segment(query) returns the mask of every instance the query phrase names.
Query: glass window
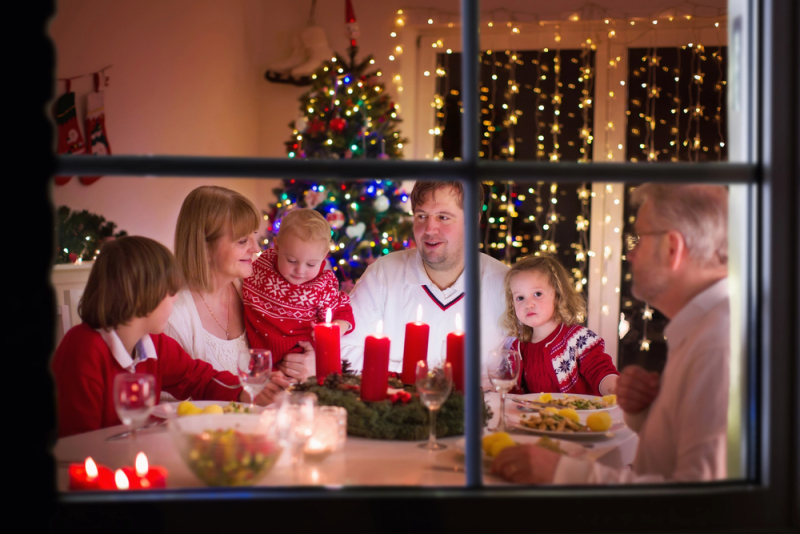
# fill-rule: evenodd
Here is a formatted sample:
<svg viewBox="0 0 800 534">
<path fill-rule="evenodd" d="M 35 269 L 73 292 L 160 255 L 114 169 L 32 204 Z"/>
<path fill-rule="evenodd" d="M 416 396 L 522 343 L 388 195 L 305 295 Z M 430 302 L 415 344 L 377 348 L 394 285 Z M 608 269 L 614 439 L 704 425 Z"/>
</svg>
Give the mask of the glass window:
<svg viewBox="0 0 800 534">
<path fill-rule="evenodd" d="M 727 450 L 729 482 L 664 492 L 662 487 L 504 487 L 483 472 L 480 455 L 481 351 L 469 332 L 484 332 L 476 297 L 466 291 L 464 458 L 454 465 L 467 470 L 449 479 L 406 477 L 415 461 L 383 450 L 397 477 L 388 482 L 376 469 L 355 485 L 451 486 L 439 493 L 417 488 L 398 491 L 395 502 L 405 505 L 433 499 L 436 507 L 458 506 L 461 498 L 490 497 L 512 508 L 546 503 L 555 511 L 568 511 L 580 496 L 587 525 L 616 526 L 602 497 L 620 508 L 632 505 L 659 519 L 670 505 L 696 508 L 698 498 L 716 527 L 755 526 L 769 520 L 769 500 L 784 511 L 787 501 L 777 488 L 792 483 L 772 462 L 787 459 L 790 427 L 776 427 L 776 399 L 787 391 L 789 362 L 776 346 L 789 340 L 780 329 L 791 315 L 795 296 L 777 296 L 771 281 L 790 274 L 792 239 L 773 217 L 791 215 L 788 194 L 787 148 L 779 143 L 766 151 L 783 158 L 776 169 L 765 169 L 759 153 L 758 123 L 771 141 L 790 130 L 760 98 L 762 94 L 783 94 L 775 85 L 780 76 L 761 66 L 776 59 L 770 36 L 763 52 L 753 48 L 764 24 L 788 32 L 771 11 L 758 19 L 747 2 L 732 2 L 711 14 L 660 11 L 656 18 L 579 11 L 563 20 L 514 20 L 507 9 L 480 13 L 468 2 L 459 22 L 456 5 L 430 9 L 387 8 L 368 20 L 391 20 L 392 69 L 391 103 L 368 96 L 353 102 L 352 84 L 389 89 L 371 76 L 298 90 L 292 99 L 271 99 L 249 75 L 255 62 L 246 50 L 272 47 L 277 37 L 254 31 L 254 25 L 281 15 L 245 1 L 232 10 L 197 11 L 181 25 L 203 47 L 169 46 L 176 33 L 159 26 L 187 11 L 179 6 L 163 7 L 148 15 L 143 7 L 114 9 L 120 27 L 138 40 L 149 34 L 152 61 L 139 73 L 123 71 L 124 60 L 98 72 L 98 85 L 80 90 L 96 93 L 108 75 L 128 94 L 112 108 L 128 113 L 126 121 L 114 122 L 107 102 L 108 131 L 84 128 L 84 148 L 123 146 L 100 158 L 59 157 L 59 175 L 73 180 L 54 186 L 54 204 L 101 215 L 117 224 L 76 253 L 71 245 L 58 248 L 80 256 L 119 230 L 149 235 L 170 247 L 180 201 L 197 184 L 218 184 L 261 198 L 260 244 L 270 241 L 281 203 L 324 204 L 330 189 L 354 184 L 351 212 L 330 206 L 328 222 L 343 220 L 347 229 L 333 247 L 375 238 L 344 253 L 334 250 L 332 269 L 359 271 L 362 260 L 392 253 L 398 241 L 407 247 L 407 227 L 395 235 L 365 226 L 361 236 L 354 212 L 366 205 L 379 216 L 385 196 L 391 208 L 396 199 L 376 191 L 384 180 L 408 194 L 412 180 L 455 179 L 465 184 L 464 204 L 476 206 L 479 187 L 487 194 L 481 228 L 465 225 L 465 288 L 479 285 L 479 251 L 509 263 L 543 246 L 569 252 L 572 283 L 587 294 L 587 325 L 603 337 L 615 363 L 623 364 L 625 336 L 634 332 L 640 354 L 653 340 L 659 317 L 626 303 L 625 233 L 636 233 L 626 199 L 632 187 L 646 181 L 728 184 L 730 213 L 731 352 Z M 342 486 L 356 467 L 344 461 L 336 477 L 315 466 L 305 472 L 316 494 L 291 488 L 288 480 L 277 489 L 247 490 L 268 507 L 279 501 L 291 512 L 314 502 L 327 511 L 338 496 L 385 507 L 384 498 Z M 60 54 L 58 76 L 93 70 L 79 68 L 79 12 L 63 8 L 50 30 Z M 273 128 L 291 100 L 313 108 L 341 95 L 344 102 L 288 116 L 289 128 Z M 398 129 L 378 132 L 373 117 L 353 108 L 372 105 L 388 106 L 380 116 Z M 659 107 L 658 100 L 670 93 L 662 78 L 671 70 L 681 70 L 671 104 Z M 273 64 L 266 76 L 275 87 L 292 90 L 290 76 Z M 551 213 L 575 235 L 547 237 L 546 215 Z M 76 297 L 66 282 L 58 302 L 63 318 Z M 66 121 L 94 112 L 87 97 L 74 114 L 59 114 Z M 453 60 L 462 54 L 480 56 L 480 64 L 462 66 Z M 68 505 L 95 500 L 70 492 L 60 498 Z M 562 192 L 574 203 L 568 215 L 544 203 L 564 205 Z M 357 117 L 359 144 L 343 134 Z M 169 513 L 185 519 L 187 509 L 170 500 Z M 240 55 L 236 62 L 226 61 L 220 41 Z M 211 42 L 199 38 L 210 24 L 219 29 Z M 474 515 L 446 519 L 442 526 L 459 526 Z M 309 27 L 334 8 L 320 4 Z M 156 87 L 134 89 L 136 80 L 157 80 Z M 360 161 L 401 155 L 409 162 Z M 60 135 L 69 143 L 69 123 L 59 121 Z M 591 70 L 589 79 L 566 81 L 583 69 Z M 199 87 L 200 98 L 184 98 L 188 86 Z M 72 80 L 72 87 L 95 83 L 91 76 Z M 383 443 L 355 453 L 369 459 Z M 209 75 L 220 81 L 222 91 L 203 82 Z M 306 17 L 284 7 L 284 19 Z M 142 96 L 167 92 L 172 99 L 149 99 Z M 293 179 L 309 185 L 290 194 Z M 164 154 L 153 158 L 124 158 L 130 154 Z M 221 492 L 235 504 L 243 494 Z M 512 221 L 526 209 L 529 222 Z M 214 502 L 210 492 L 190 496 Z M 319 149 L 325 150 L 325 161 L 313 161 Z M 584 447 L 589 457 L 603 446 Z M 147 71 L 161 61 L 159 76 Z M 119 502 L 137 507 L 135 498 Z"/>
</svg>

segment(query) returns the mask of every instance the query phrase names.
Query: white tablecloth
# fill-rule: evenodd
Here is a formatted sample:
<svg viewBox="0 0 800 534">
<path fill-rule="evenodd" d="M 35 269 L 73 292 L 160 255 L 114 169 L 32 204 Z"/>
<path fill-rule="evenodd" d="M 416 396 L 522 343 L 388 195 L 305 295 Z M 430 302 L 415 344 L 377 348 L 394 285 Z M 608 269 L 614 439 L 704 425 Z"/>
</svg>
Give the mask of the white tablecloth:
<svg viewBox="0 0 800 534">
<path fill-rule="evenodd" d="M 460 438 L 445 438 L 440 441 L 450 446 L 444 451 L 430 452 L 418 447 L 421 442 L 387 441 L 348 437 L 344 450 L 332 454 L 318 463 L 307 462 L 297 471 L 292 469 L 288 452 L 284 453 L 271 471 L 258 484 L 262 486 L 322 485 L 332 487 L 359 485 L 424 486 L 464 486 L 465 474 L 455 471 L 456 466 L 463 466 L 463 457 L 453 445 Z M 68 487 L 68 463 L 83 462 L 87 456 L 113 469 L 134 463 L 135 454 L 140 450 L 146 454 L 151 464 L 163 466 L 169 471 L 168 488 L 192 488 L 205 486 L 194 475 L 179 456 L 166 427 L 162 425 L 139 433 L 136 444 L 130 438 L 106 442 L 107 437 L 126 430 L 122 425 L 59 439 L 54 451 L 58 464 L 58 491 L 66 491 Z M 632 462 L 638 439 L 630 429 L 624 428 L 615 432 L 614 438 L 603 441 L 574 441 L 587 449 L 584 458 L 601 462 L 612 467 L 620 468 Z M 486 398 L 494 413 L 488 428 L 494 428 L 498 417 L 499 397 L 490 392 Z M 514 434 L 515 441 L 527 443 L 536 441 L 538 437 Z M 486 485 L 504 484 L 506 482 L 488 475 L 483 478 Z M 511 420 L 517 413 L 512 403 L 507 403 L 506 410 Z M 622 420 L 621 412 L 617 409 L 611 412 L 613 420 Z M 433 466 L 454 468 L 453 471 L 434 470 Z"/>
</svg>

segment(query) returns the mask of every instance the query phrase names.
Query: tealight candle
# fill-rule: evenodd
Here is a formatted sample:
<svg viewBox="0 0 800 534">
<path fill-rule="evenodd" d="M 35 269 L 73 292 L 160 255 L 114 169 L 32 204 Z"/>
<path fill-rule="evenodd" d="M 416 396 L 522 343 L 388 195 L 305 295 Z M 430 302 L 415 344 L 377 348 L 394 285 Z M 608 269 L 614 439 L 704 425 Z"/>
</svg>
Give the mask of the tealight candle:
<svg viewBox="0 0 800 534">
<path fill-rule="evenodd" d="M 464 358 L 465 334 L 462 329 L 462 322 L 460 314 L 456 314 L 456 331 L 452 332 L 447 335 L 446 344 L 447 348 L 446 353 L 446 361 L 452 365 L 453 383 L 456 390 L 463 393 L 464 389 Z"/>
<path fill-rule="evenodd" d="M 340 343 L 340 330 L 339 325 L 331 322 L 332 317 L 332 313 L 330 309 L 327 309 L 325 323 L 317 324 L 314 326 L 315 336 L 315 358 L 317 382 L 321 386 L 329 373 L 337 373 L 341 374 L 342 370 L 341 366 Z"/>
<path fill-rule="evenodd" d="M 123 467 L 122 470 L 129 484 L 129 489 L 160 489 L 166 487 L 167 470 L 162 467 L 156 466 L 150 466 L 146 456 L 143 452 L 139 452 L 136 457 L 135 464 L 135 469 L 130 467 Z"/>
<path fill-rule="evenodd" d="M 404 347 L 403 365 L 401 379 L 404 384 L 414 384 L 416 379 L 416 365 L 418 361 L 427 359 L 428 342 L 430 329 L 429 325 L 422 323 L 422 305 L 420 304 L 417 310 L 417 320 L 406 324 Z"/>
<path fill-rule="evenodd" d="M 114 482 L 112 473 L 110 469 L 102 465 L 97 465 L 91 457 L 87 457 L 83 464 L 71 464 L 69 467 L 69 490 L 91 490 L 114 489 Z"/>
<path fill-rule="evenodd" d="M 390 339 L 382 334 L 383 324 L 382 319 L 377 326 L 375 335 L 370 335 L 366 337 L 360 397 L 362 401 L 381 401 L 386 399 L 388 387 Z"/>
</svg>

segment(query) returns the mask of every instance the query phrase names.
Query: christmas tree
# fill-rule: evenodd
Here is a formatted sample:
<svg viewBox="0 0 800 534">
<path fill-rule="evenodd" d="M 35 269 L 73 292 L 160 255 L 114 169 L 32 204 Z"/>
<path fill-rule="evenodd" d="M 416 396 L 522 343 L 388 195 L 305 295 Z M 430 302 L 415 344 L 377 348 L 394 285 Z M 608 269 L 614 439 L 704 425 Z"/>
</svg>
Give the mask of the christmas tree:
<svg viewBox="0 0 800 534">
<path fill-rule="evenodd" d="M 400 136 L 397 108 L 379 80 L 381 73 L 371 55 L 356 63 L 358 29 L 351 3 L 347 1 L 345 21 L 350 40 L 348 60 L 338 54 L 322 63 L 312 76 L 311 88 L 300 97 L 300 117 L 289 124 L 293 136 L 285 143 L 289 158 L 339 159 L 400 159 L 405 139 Z M 283 186 L 273 190 L 277 200 L 268 216 L 270 224 L 262 246 L 268 247 L 278 232 L 283 215 L 289 210 L 299 206 L 318 210 L 331 224 L 333 244 L 329 260 L 344 289 L 348 289 L 379 256 L 414 245 L 412 241 L 412 223 L 405 204 L 408 200 L 408 194 L 400 188 L 400 182 L 392 180 L 308 181 L 290 179 L 283 181 Z"/>
<path fill-rule="evenodd" d="M 90 261 L 95 259 L 104 243 L 115 238 L 127 235 L 126 231 L 113 232 L 118 227 L 114 222 L 108 221 L 102 216 L 92 213 L 87 210 L 75 211 L 66 206 L 60 206 L 57 210 L 57 221 L 58 249 L 55 263 L 75 263 L 79 260 L 84 261 Z"/>
<path fill-rule="evenodd" d="M 344 159 L 396 159 L 402 157 L 403 144 L 408 141 L 400 136 L 397 126 L 400 121 L 397 114 L 396 106 L 378 80 L 381 75 L 380 70 L 368 71 L 375 62 L 371 55 L 359 63 L 355 62 L 355 47 L 351 47 L 350 62 L 338 54 L 326 62 L 312 75 L 312 88 L 300 97 L 300 117 L 288 125 L 292 128 L 292 138 L 285 143 L 289 158 Z"/>
<path fill-rule="evenodd" d="M 279 231 L 281 221 L 286 212 L 297 207 L 313 208 L 325 216 L 332 228 L 332 246 L 328 259 L 343 288 L 348 289 L 378 257 L 411 246 L 412 222 L 403 204 L 408 201 L 408 194 L 401 189 L 399 181 L 389 180 L 322 181 L 316 182 L 290 179 L 282 181 L 284 186 L 273 191 L 278 200 L 269 215 L 269 224 L 263 244 L 266 249 Z"/>
</svg>

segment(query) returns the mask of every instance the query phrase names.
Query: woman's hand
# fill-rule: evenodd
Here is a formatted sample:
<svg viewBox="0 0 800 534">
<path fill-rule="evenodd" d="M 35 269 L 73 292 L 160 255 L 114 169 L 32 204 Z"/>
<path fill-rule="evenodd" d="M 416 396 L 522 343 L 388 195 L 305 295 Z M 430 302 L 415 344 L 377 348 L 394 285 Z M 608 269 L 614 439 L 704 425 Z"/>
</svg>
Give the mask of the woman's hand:
<svg viewBox="0 0 800 534">
<path fill-rule="evenodd" d="M 558 463 L 562 455 L 536 445 L 530 444 L 503 449 L 492 464 L 492 472 L 512 482 L 526 484 L 545 484 L 552 483 Z"/>
<path fill-rule="evenodd" d="M 269 382 L 261 392 L 256 397 L 254 403 L 260 406 L 266 406 L 273 403 L 280 398 L 280 395 L 284 389 L 274 382 Z M 240 394 L 239 401 L 244 404 L 251 404 L 251 399 L 250 394 L 243 390 Z"/>
<path fill-rule="evenodd" d="M 658 394 L 660 389 L 660 378 L 658 373 L 654 372 L 649 372 L 637 365 L 628 365 L 622 371 L 616 385 L 617 402 L 624 412 L 631 415 L 635 415 L 650 406 Z"/>
<path fill-rule="evenodd" d="M 315 373 L 315 352 L 313 347 L 309 342 L 301 341 L 298 344 L 304 349 L 304 353 L 290 353 L 286 355 L 278 365 L 284 376 L 291 382 L 300 383 L 304 382 Z"/>
</svg>

